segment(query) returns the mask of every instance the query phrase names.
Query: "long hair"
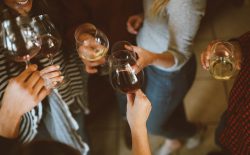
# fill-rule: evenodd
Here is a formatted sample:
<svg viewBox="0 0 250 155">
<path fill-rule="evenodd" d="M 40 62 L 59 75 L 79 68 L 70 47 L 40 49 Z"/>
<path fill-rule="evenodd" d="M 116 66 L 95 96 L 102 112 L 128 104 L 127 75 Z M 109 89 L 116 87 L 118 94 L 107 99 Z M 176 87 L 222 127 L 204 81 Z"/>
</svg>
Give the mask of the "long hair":
<svg viewBox="0 0 250 155">
<path fill-rule="evenodd" d="M 153 1 L 152 5 L 150 9 L 149 16 L 154 18 L 155 17 L 159 17 L 163 15 L 164 13 L 164 9 L 165 11 L 166 6 L 170 0 L 153 0 Z"/>
</svg>

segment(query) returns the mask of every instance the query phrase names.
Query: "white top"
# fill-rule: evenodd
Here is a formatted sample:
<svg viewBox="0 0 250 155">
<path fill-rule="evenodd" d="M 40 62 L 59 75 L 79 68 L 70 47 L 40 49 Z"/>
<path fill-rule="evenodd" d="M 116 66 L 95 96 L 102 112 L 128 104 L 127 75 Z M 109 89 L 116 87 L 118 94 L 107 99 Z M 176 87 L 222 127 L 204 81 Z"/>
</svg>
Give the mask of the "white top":
<svg viewBox="0 0 250 155">
<path fill-rule="evenodd" d="M 192 55 L 192 42 L 194 38 L 199 27 L 200 22 L 205 13 L 206 4 L 206 0 L 170 0 L 166 7 L 164 16 L 156 19 L 149 19 L 147 15 L 150 9 L 153 0 L 144 0 L 144 22 L 142 28 L 141 28 L 137 37 L 137 44 L 141 47 L 155 53 L 171 52 L 174 56 L 175 60 L 175 64 L 169 68 L 164 68 L 156 65 L 156 67 L 166 71 L 175 71 L 180 69 L 189 59 Z"/>
</svg>

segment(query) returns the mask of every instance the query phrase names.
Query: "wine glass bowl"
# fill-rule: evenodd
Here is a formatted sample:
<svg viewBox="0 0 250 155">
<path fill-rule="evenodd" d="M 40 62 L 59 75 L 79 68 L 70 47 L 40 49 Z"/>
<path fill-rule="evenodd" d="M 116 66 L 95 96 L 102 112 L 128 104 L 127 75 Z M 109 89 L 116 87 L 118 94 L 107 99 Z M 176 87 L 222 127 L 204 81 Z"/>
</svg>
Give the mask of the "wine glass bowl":
<svg viewBox="0 0 250 155">
<path fill-rule="evenodd" d="M 215 44 L 211 47 L 212 53 L 209 60 L 209 69 L 210 73 L 215 79 L 222 80 L 227 80 L 231 78 L 236 70 L 235 64 L 234 51 L 233 45 L 228 42 L 219 42 Z"/>
<path fill-rule="evenodd" d="M 93 25 L 89 23 L 86 23 L 81 25 L 76 29 L 75 34 L 76 48 L 79 55 L 82 59 L 85 59 L 89 61 L 96 61 L 106 56 L 107 53 L 109 48 L 109 42 L 107 37 L 102 31 L 98 29 Z"/>
<path fill-rule="evenodd" d="M 31 19 L 27 17 L 21 17 L 21 16 L 14 19 L 4 20 L 2 23 L 2 41 L 3 49 L 4 53 L 8 58 L 18 62 L 25 62 L 26 64 L 26 69 L 28 65 L 30 60 L 31 59 L 40 51 L 41 47 L 41 40 L 38 35 L 33 28 L 32 24 L 31 23 Z"/>
<path fill-rule="evenodd" d="M 144 75 L 143 70 L 137 71 L 139 67 L 136 63 L 136 58 L 133 53 L 133 52 L 126 50 L 120 50 L 113 52 L 109 58 L 109 61 L 110 69 L 109 74 L 110 82 L 113 88 L 118 91 L 124 93 L 134 93 L 134 92 L 142 87 L 144 79 Z"/>
<path fill-rule="evenodd" d="M 42 45 L 41 50 L 39 54 L 43 56 L 43 57 L 47 57 L 50 61 L 50 64 L 53 65 L 53 58 L 55 55 L 60 49 L 62 42 L 61 36 L 60 35 L 53 24 L 50 20 L 48 16 L 49 15 L 43 14 L 45 15 L 40 15 L 32 18 L 33 25 L 35 30 L 39 35 L 42 41 Z"/>
</svg>

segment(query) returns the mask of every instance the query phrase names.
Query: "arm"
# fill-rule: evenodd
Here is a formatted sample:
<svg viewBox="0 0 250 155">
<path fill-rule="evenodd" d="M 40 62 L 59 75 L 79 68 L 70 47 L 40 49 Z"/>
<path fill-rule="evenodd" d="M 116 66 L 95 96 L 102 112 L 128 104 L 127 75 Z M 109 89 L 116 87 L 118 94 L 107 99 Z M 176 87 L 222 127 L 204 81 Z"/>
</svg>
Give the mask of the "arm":
<svg viewBox="0 0 250 155">
<path fill-rule="evenodd" d="M 2 104 L 0 110 L 0 136 L 8 138 L 16 138 L 18 135 L 20 122 L 22 115 L 29 111 L 33 108 L 43 99 L 44 99 L 48 92 L 44 87 L 44 82 L 40 75 L 40 74 L 37 70 L 37 66 L 33 65 L 32 64 L 29 68 L 24 71 L 18 76 L 10 80 L 5 90 L 5 92 L 2 100 Z"/>
<path fill-rule="evenodd" d="M 146 122 L 149 116 L 151 109 L 151 104 L 147 97 L 143 94 L 141 90 L 139 90 L 134 94 L 128 94 L 127 97 L 127 102 L 128 100 L 127 107 L 127 117 L 129 125 L 131 129 L 132 137 L 132 150 L 134 155 L 151 155 L 148 138 L 146 124 Z"/>
<path fill-rule="evenodd" d="M 172 71 L 180 69 L 189 59 L 192 55 L 191 49 L 193 40 L 199 27 L 200 21 L 203 16 L 205 11 L 206 1 L 204 0 L 188 0 L 184 2 L 181 0 L 174 1 L 170 1 L 168 5 L 167 11 L 168 17 L 168 23 L 167 27 L 169 32 L 169 47 L 167 51 L 160 53 L 154 53 L 145 49 L 139 47 L 133 46 L 133 50 L 139 55 L 139 59 L 137 61 L 138 65 L 143 68 L 151 64 L 154 65 L 166 68 L 166 70 Z"/>
<path fill-rule="evenodd" d="M 169 47 L 167 53 L 171 54 L 174 60 L 171 60 L 175 63 L 170 68 L 176 70 L 180 68 L 188 61 L 192 54 L 192 46 L 193 40 L 198 30 L 200 23 L 201 20 L 205 13 L 206 4 L 206 0 L 189 0 L 185 1 L 185 3 L 181 0 L 177 0 L 172 5 L 170 1 L 169 5 L 170 5 L 168 9 L 169 19 L 168 25 L 169 29 L 170 38 L 169 43 Z M 160 58 L 158 61 L 163 63 L 164 60 Z"/>
</svg>

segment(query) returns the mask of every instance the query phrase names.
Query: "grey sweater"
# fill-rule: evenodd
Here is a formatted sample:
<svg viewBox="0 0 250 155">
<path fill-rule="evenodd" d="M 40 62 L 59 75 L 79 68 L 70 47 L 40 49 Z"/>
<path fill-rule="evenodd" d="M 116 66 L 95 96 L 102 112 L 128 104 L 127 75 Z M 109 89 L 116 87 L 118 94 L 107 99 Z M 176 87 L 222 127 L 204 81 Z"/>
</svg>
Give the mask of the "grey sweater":
<svg viewBox="0 0 250 155">
<path fill-rule="evenodd" d="M 199 27 L 200 21 L 205 13 L 206 4 L 206 0 L 170 0 L 165 10 L 165 15 L 156 19 L 152 19 L 147 16 L 148 13 L 153 0 L 144 0 L 144 20 L 142 28 L 141 28 L 137 37 L 137 45 L 152 52 L 157 53 L 171 52 L 175 59 L 175 64 L 168 68 L 164 68 L 159 66 L 155 66 L 163 70 L 168 71 L 175 71 L 180 69 L 189 59 L 192 55 L 192 42 L 194 38 Z"/>
</svg>

